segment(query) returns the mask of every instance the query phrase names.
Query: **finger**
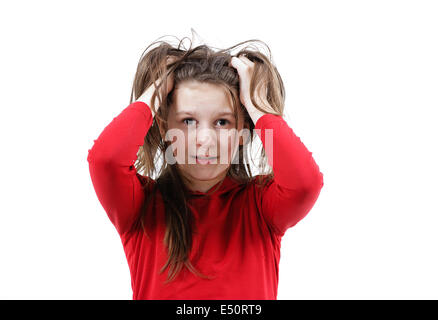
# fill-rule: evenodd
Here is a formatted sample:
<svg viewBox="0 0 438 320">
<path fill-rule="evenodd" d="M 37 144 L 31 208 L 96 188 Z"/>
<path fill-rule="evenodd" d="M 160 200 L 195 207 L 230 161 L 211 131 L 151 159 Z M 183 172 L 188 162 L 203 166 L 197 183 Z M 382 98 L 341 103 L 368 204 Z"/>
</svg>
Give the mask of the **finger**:
<svg viewBox="0 0 438 320">
<path fill-rule="evenodd" d="M 231 65 L 238 70 L 247 66 L 241 59 L 236 57 L 232 57 L 231 61 Z"/>
<path fill-rule="evenodd" d="M 175 56 L 168 56 L 166 60 L 166 66 L 168 66 L 178 60 L 179 59 Z"/>
<path fill-rule="evenodd" d="M 254 62 L 253 62 L 246 57 L 246 55 L 242 55 L 242 56 L 238 58 L 241 59 L 244 63 L 250 67 L 252 67 L 254 64 Z"/>
</svg>

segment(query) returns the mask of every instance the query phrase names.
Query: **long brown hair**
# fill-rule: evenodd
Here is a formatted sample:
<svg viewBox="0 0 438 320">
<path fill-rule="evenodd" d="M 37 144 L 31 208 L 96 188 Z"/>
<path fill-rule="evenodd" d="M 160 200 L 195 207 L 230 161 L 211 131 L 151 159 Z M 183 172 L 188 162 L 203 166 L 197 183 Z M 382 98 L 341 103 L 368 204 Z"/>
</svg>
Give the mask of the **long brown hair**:
<svg viewBox="0 0 438 320">
<path fill-rule="evenodd" d="M 130 102 L 136 101 L 146 89 L 154 83 L 156 89 L 150 102 L 155 114 L 152 125 L 144 139 L 144 144 L 139 149 L 135 166 L 138 172 L 152 178 L 156 177 L 153 189 L 148 187 L 149 179 L 144 188 L 147 192 L 145 201 L 131 232 L 141 227 L 147 236 L 144 224 L 147 205 L 158 189 L 165 205 L 166 230 L 164 240 L 168 250 L 168 260 L 161 269 L 160 274 L 169 266 L 169 270 L 166 283 L 174 279 L 184 265 L 193 273 L 204 278 L 209 278 L 197 271 L 188 258 L 192 245 L 193 215 L 186 203 L 190 196 L 176 164 L 166 163 L 165 152 L 170 143 L 164 140 L 160 130 L 167 130 L 167 117 L 174 98 L 174 89 L 161 100 L 157 92 L 164 92 L 163 88 L 167 88 L 167 78 L 172 72 L 174 77 L 174 88 L 186 81 L 208 82 L 222 87 L 229 93 L 237 124 L 239 115 L 238 108 L 243 110 L 245 127 L 249 129 L 249 142 L 239 146 L 238 155 L 238 163 L 231 163 L 226 174 L 240 183 L 247 183 L 254 179 L 248 160 L 255 136 L 253 132 L 255 125 L 249 116 L 239 97 L 239 74 L 230 64 L 231 58 L 242 54 L 255 63 L 254 72 L 250 84 L 251 100 L 255 107 L 263 112 L 283 116 L 285 94 L 283 82 L 272 60 L 269 47 L 265 44 L 269 52 L 269 57 L 250 44 L 265 43 L 257 39 L 244 41 L 225 49 L 216 50 L 204 43 L 193 48 L 191 40 L 189 49 L 184 48 L 184 37 L 176 46 L 166 41 L 155 41 L 146 48 L 139 61 L 132 88 Z M 257 180 L 257 184 L 266 184 L 273 176 L 264 149 L 260 147 L 258 167 L 267 179 Z M 274 109 L 268 111 L 258 104 L 254 96 L 261 85 L 265 86 L 268 104 Z M 250 43 L 233 55 L 232 49 Z M 173 57 L 174 61 L 169 64 L 168 57 Z M 159 108 L 155 108 L 157 99 Z M 155 166 L 161 160 L 161 166 Z"/>
</svg>

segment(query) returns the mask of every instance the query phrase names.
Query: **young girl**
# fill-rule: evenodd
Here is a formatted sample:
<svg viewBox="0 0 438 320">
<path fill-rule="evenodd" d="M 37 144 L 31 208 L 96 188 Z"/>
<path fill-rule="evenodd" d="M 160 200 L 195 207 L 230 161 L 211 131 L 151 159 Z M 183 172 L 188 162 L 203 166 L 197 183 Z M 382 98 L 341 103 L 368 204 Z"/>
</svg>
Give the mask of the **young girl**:
<svg viewBox="0 0 438 320">
<path fill-rule="evenodd" d="M 147 48 L 139 63 L 134 81 L 130 104 L 108 124 L 88 152 L 90 175 L 98 198 L 120 236 L 129 266 L 134 299 L 276 299 L 279 276 L 279 264 L 281 239 L 287 229 L 293 226 L 310 211 L 318 197 L 323 184 L 323 176 L 309 151 L 283 118 L 285 92 L 282 80 L 276 68 L 264 54 L 255 50 L 241 50 L 235 55 L 231 55 L 231 49 L 250 41 L 245 41 L 227 49 L 215 51 L 205 45 L 183 50 L 160 40 L 158 47 L 148 50 L 154 43 Z M 262 141 L 260 165 L 263 174 L 253 175 L 247 157 L 256 135 Z M 269 171 L 264 170 L 267 162 L 270 166 Z"/>
</svg>

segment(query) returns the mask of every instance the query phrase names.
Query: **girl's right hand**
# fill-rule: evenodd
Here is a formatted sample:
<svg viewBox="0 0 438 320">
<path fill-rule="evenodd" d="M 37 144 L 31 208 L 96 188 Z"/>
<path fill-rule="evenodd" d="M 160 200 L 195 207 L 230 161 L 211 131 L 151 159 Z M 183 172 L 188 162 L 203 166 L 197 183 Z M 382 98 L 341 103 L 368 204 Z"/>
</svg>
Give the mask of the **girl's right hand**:
<svg viewBox="0 0 438 320">
<path fill-rule="evenodd" d="M 155 114 L 153 110 L 152 111 L 151 103 L 151 99 L 153 94 L 155 90 L 155 87 L 153 83 L 152 85 L 150 85 L 136 101 L 141 101 L 145 103 L 149 106 L 154 118 Z M 163 101 L 163 97 L 168 95 L 171 90 L 173 89 L 174 83 L 174 77 L 172 72 L 167 78 L 167 87 L 164 92 L 164 95 L 160 94 L 161 101 Z M 176 60 L 176 59 L 177 58 L 172 56 L 167 58 L 167 65 L 168 65 Z M 155 83 L 158 87 L 162 79 L 158 79 Z M 154 101 L 159 102 L 158 97 Z M 157 111 L 158 111 L 159 106 L 156 107 Z M 160 89 L 163 91 L 164 87 Z"/>
</svg>

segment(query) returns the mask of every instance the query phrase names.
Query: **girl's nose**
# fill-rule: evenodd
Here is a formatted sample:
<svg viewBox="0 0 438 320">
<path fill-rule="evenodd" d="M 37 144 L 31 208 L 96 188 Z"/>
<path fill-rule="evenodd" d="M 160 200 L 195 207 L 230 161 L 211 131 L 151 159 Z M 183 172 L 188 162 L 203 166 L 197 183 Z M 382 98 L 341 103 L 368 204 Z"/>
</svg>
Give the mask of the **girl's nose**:
<svg viewBox="0 0 438 320">
<path fill-rule="evenodd" d="M 204 128 L 205 129 L 201 129 L 197 130 L 196 135 L 196 140 L 197 148 L 200 149 L 204 150 L 206 152 L 210 149 L 216 146 L 216 143 L 217 139 L 215 130 Z"/>
</svg>

